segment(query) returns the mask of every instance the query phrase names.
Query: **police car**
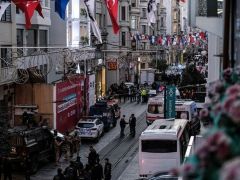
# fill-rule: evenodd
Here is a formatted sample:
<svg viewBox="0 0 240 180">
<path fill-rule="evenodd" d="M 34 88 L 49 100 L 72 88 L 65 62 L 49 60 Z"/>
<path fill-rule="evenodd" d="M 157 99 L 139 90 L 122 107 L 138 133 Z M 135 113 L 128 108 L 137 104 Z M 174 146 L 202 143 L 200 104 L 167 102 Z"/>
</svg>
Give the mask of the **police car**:
<svg viewBox="0 0 240 180">
<path fill-rule="evenodd" d="M 78 123 L 75 128 L 78 133 L 79 137 L 81 137 L 83 139 L 92 139 L 96 141 L 99 141 L 100 137 L 103 135 L 104 131 L 104 125 L 102 121 L 99 118 L 95 117 L 87 117 L 80 119 Z"/>
</svg>

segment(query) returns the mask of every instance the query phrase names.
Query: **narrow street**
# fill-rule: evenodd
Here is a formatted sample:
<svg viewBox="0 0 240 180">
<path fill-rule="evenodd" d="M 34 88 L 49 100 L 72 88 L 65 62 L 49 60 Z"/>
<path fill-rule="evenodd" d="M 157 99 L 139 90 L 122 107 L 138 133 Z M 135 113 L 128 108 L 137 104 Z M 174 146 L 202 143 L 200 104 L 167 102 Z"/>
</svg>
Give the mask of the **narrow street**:
<svg viewBox="0 0 240 180">
<path fill-rule="evenodd" d="M 104 160 L 107 156 L 112 164 L 112 173 L 113 179 L 118 179 L 134 157 L 135 157 L 138 149 L 138 138 L 142 131 L 147 127 L 145 119 L 145 115 L 146 105 L 144 104 L 136 104 L 136 102 L 130 103 L 131 102 L 121 103 L 121 113 L 126 115 L 127 122 L 129 117 L 133 112 L 137 118 L 136 134 L 135 138 L 129 137 L 129 126 L 127 125 L 125 129 L 125 137 L 121 139 L 119 138 L 120 132 L 120 128 L 119 124 L 114 128 L 104 134 L 101 138 L 97 144 L 92 141 L 85 140 L 82 143 L 80 152 L 81 160 L 84 164 L 86 164 L 89 151 L 89 146 L 92 144 L 99 154 L 102 165 L 104 165 Z M 47 162 L 43 164 L 35 175 L 31 176 L 31 179 L 36 180 L 51 180 L 56 173 L 57 172 L 57 168 L 61 167 L 63 169 L 67 167 L 70 164 L 62 158 L 59 166 L 55 166 L 53 162 L 51 163 Z M 20 173 L 16 173 L 13 178 L 15 180 L 24 180 L 24 174 Z M 73 160 L 77 159 L 74 155 Z"/>
</svg>

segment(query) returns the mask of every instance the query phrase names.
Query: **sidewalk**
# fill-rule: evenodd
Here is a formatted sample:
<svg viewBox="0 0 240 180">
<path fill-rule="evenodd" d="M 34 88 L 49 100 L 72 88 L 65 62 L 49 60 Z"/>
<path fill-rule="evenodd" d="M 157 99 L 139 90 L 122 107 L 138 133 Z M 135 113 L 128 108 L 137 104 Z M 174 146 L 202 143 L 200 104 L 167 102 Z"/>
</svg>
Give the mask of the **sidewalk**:
<svg viewBox="0 0 240 180">
<path fill-rule="evenodd" d="M 118 179 L 119 180 L 135 180 L 139 178 L 139 171 L 138 156 L 138 152 L 130 163 L 126 168 Z"/>
</svg>

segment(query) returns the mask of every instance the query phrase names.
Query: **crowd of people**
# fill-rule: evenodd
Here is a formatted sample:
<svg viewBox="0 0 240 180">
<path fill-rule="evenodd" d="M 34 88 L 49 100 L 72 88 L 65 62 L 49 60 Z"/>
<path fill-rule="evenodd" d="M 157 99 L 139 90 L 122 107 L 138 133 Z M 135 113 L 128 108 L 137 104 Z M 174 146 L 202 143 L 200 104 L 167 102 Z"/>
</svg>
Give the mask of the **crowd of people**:
<svg viewBox="0 0 240 180">
<path fill-rule="evenodd" d="M 111 180 L 111 174 L 112 166 L 108 158 L 105 158 L 105 161 L 104 168 L 100 162 L 99 156 L 95 149 L 91 146 L 90 145 L 87 165 L 86 163 L 85 167 L 81 161 L 80 156 L 77 156 L 77 157 L 76 161 L 70 161 L 70 165 L 65 168 L 65 170 L 58 168 L 57 173 L 58 174 L 54 176 L 53 180 L 103 180 L 103 179 L 107 180 Z"/>
<path fill-rule="evenodd" d="M 76 153 L 78 157 L 80 152 L 80 147 L 81 141 L 80 137 L 79 137 L 77 132 L 75 131 L 73 136 L 70 135 L 69 132 L 66 132 L 63 138 L 62 138 L 58 136 L 58 133 L 55 129 L 54 131 L 54 138 L 55 158 L 55 162 L 57 166 L 59 162 L 59 161 L 62 156 L 64 156 L 65 160 L 69 160 L 70 157 L 73 157 L 73 154 Z"/>
</svg>

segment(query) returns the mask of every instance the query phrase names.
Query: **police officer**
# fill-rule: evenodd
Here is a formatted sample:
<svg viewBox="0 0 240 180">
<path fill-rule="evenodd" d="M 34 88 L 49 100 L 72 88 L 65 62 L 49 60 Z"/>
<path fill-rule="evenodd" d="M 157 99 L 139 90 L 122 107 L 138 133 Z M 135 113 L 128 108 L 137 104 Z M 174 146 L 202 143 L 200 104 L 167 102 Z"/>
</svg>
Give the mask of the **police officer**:
<svg viewBox="0 0 240 180">
<path fill-rule="evenodd" d="M 124 137 L 125 136 L 124 131 L 124 130 L 126 126 L 126 124 L 128 124 L 125 120 L 125 116 L 124 114 L 120 121 L 120 129 L 121 127 L 120 137 Z"/>
<path fill-rule="evenodd" d="M 135 137 L 135 132 L 136 122 L 136 118 L 134 114 L 132 114 L 129 119 L 130 133 L 132 137 Z"/>
<path fill-rule="evenodd" d="M 104 179 L 107 180 L 111 180 L 111 174 L 112 164 L 110 163 L 108 158 L 105 158 L 104 174 Z"/>
</svg>

